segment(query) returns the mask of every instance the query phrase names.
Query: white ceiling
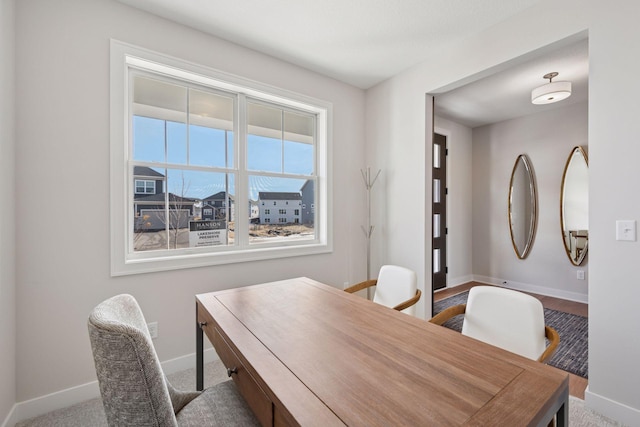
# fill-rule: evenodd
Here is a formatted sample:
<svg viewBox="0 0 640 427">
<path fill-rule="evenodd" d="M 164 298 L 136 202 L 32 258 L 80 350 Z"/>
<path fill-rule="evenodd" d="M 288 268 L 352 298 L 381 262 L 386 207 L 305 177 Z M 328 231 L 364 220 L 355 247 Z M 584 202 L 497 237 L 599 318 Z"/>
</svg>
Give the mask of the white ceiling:
<svg viewBox="0 0 640 427">
<path fill-rule="evenodd" d="M 538 0 L 236 0 L 116 0 L 123 3 L 174 21 L 364 89 L 371 87 L 436 54 L 455 42 L 469 37 L 535 4 Z M 588 64 L 587 41 L 583 41 L 549 53 L 528 56 L 528 62 L 516 61 L 517 65 L 466 86 L 436 96 L 436 113 L 472 127 L 495 122 L 584 100 L 587 96 Z M 565 101 L 545 106 L 535 106 L 530 103 L 530 90 L 545 83 L 541 76 L 552 71 L 560 72 L 555 81 L 568 80 L 573 82 L 573 95 Z"/>
<path fill-rule="evenodd" d="M 479 126 L 502 121 L 517 117 L 558 108 L 588 100 L 588 40 L 585 38 L 571 44 L 538 54 L 524 62 L 518 64 L 479 80 L 435 96 L 435 106 L 436 114 L 473 128 Z M 531 103 L 531 90 L 548 82 L 542 76 L 553 71 L 560 73 L 553 81 L 570 81 L 572 85 L 572 95 L 567 99 L 553 104 L 535 105 Z"/>
<path fill-rule="evenodd" d="M 129 5 L 214 35 L 221 38 L 320 73 L 364 89 L 368 88 L 426 59 L 435 52 L 457 41 L 471 36 L 528 8 L 540 0 L 222 0 L 117 0 Z"/>
</svg>

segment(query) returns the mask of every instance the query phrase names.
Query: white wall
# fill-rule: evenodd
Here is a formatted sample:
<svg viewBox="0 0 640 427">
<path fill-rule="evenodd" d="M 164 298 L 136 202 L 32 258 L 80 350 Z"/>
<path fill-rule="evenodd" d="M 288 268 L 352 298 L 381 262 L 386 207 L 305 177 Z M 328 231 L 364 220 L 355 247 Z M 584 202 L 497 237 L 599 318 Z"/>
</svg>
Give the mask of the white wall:
<svg viewBox="0 0 640 427">
<path fill-rule="evenodd" d="M 560 190 L 565 163 L 575 146 L 582 146 L 586 151 L 588 143 L 588 105 L 585 102 L 473 129 L 473 272 L 478 280 L 496 284 L 507 281 L 507 286 L 578 301 L 587 302 L 588 280 L 576 280 L 576 270 L 586 271 L 588 267 L 587 260 L 579 268 L 572 265 L 565 253 L 560 228 Z M 515 160 L 519 154 L 526 154 L 530 159 L 537 187 L 538 201 L 538 218 L 535 239 L 528 257 L 522 260 L 518 259 L 513 249 L 509 232 L 508 217 L 508 199 L 510 178 Z"/>
<path fill-rule="evenodd" d="M 15 242 L 14 225 L 15 221 L 14 180 L 15 137 L 14 132 L 14 14 L 13 0 L 0 0 L 0 101 L 2 114 L 0 114 L 0 200 L 0 271 L 0 344 L 0 403 L 0 421 L 4 419 L 15 403 L 16 364 L 15 343 Z"/>
<path fill-rule="evenodd" d="M 411 90 L 418 85 L 419 79 L 409 76 L 405 79 L 393 79 L 367 91 L 366 119 L 367 163 L 375 170 L 382 169 L 382 174 L 373 192 L 372 223 L 377 226 L 372 242 L 372 271 L 384 264 L 398 264 L 414 270 L 417 274 L 418 286 L 423 292 L 421 300 L 416 304 L 416 317 L 423 317 L 431 311 L 432 295 L 424 289 L 431 289 L 431 254 L 425 250 L 426 239 L 431 237 L 431 222 L 425 220 L 431 214 L 427 210 L 427 203 L 430 210 L 430 199 L 425 198 L 424 192 L 426 175 L 425 166 L 431 164 L 430 149 L 425 151 L 424 120 L 425 109 L 431 105 L 430 99 L 425 99 L 425 92 L 417 93 Z M 406 123 L 422 124 L 419 129 Z"/>
<path fill-rule="evenodd" d="M 606 413 L 619 414 L 620 419 L 630 425 L 640 425 L 640 375 L 636 364 L 640 357 L 640 341 L 638 337 L 640 289 L 637 277 L 637 265 L 640 258 L 640 246 L 638 242 L 615 241 L 615 221 L 619 219 L 640 220 L 640 200 L 637 196 L 640 173 L 638 162 L 640 155 L 640 128 L 638 96 L 640 92 L 640 57 L 628 55 L 628 47 L 640 45 L 637 18 L 640 14 L 640 2 L 617 2 L 602 4 L 602 10 L 594 9 L 590 30 L 589 157 L 590 191 L 589 210 L 590 214 L 589 283 L 589 389 L 586 397 L 589 404 Z"/>
<path fill-rule="evenodd" d="M 17 136 L 17 269 L 17 402 L 23 401 L 96 380 L 86 327 L 87 314 L 99 301 L 122 292 L 132 293 L 139 301 L 148 321 L 159 321 L 159 337 L 154 344 L 162 361 L 194 353 L 194 294 L 296 276 L 307 276 L 341 288 L 346 281 L 353 283 L 365 278 L 365 241 L 359 226 L 365 221 L 365 197 L 359 171 L 364 165 L 364 91 L 170 22 L 110 0 L 33 0 L 16 2 L 17 106 L 16 128 Z M 351 206 L 334 213 L 334 250 L 331 254 L 111 278 L 109 272 L 109 38 L 119 40 L 333 103 L 333 140 L 334 206 Z"/>
<path fill-rule="evenodd" d="M 447 286 L 456 286 L 473 280 L 472 249 L 472 194 L 472 170 L 473 166 L 472 157 L 472 129 L 441 117 L 435 116 L 435 131 L 447 137 L 448 154 L 447 161 L 447 185 L 448 189 L 447 204 L 447 225 L 448 229 L 447 242 L 447 263 L 448 267 Z"/>
<path fill-rule="evenodd" d="M 367 91 L 366 141 L 371 146 L 367 153 L 368 162 L 388 170 L 391 176 L 387 181 L 385 191 L 395 202 L 402 197 L 404 203 L 388 203 L 384 212 L 376 211 L 376 219 L 385 228 L 395 227 L 401 232 L 385 234 L 385 240 L 375 242 L 377 254 L 386 252 L 388 259 L 416 261 L 425 258 L 425 271 L 430 271 L 430 245 L 426 239 L 431 234 L 427 202 L 431 196 L 424 165 L 431 165 L 431 152 L 425 149 L 426 117 L 432 117 L 425 105 L 425 95 L 454 82 L 509 66 L 509 62 L 560 40 L 588 31 L 590 48 L 589 119 L 590 199 L 589 295 L 590 315 L 589 345 L 590 355 L 589 387 L 586 396 L 588 405 L 631 425 L 640 425 L 639 375 L 636 368 L 640 355 L 637 327 L 640 322 L 640 311 L 636 308 L 640 297 L 635 268 L 640 254 L 639 242 L 617 242 L 614 238 L 615 219 L 639 219 L 640 205 L 636 185 L 640 180 L 640 169 L 637 165 L 640 154 L 640 126 L 637 96 L 640 91 L 640 59 L 628 49 L 640 43 L 640 34 L 637 30 L 637 18 L 640 14 L 640 3 L 628 1 L 600 2 L 596 0 L 566 0 L 562 2 L 543 0 L 527 10 L 439 53 L 434 53 L 430 59 Z M 423 307 L 428 314 L 431 302 L 427 294 Z"/>
</svg>

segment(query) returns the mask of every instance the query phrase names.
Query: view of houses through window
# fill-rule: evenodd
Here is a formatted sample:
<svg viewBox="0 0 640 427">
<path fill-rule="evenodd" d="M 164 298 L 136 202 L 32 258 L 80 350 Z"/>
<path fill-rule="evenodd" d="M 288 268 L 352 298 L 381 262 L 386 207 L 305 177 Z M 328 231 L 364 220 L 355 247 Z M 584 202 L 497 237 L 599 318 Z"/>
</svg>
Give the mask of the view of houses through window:
<svg viewBox="0 0 640 427">
<path fill-rule="evenodd" d="M 316 172 L 316 115 L 311 112 L 222 90 L 134 69 L 131 73 L 132 94 L 130 108 L 130 155 L 129 168 L 130 198 L 130 245 L 133 252 L 179 250 L 189 248 L 209 248 L 214 251 L 260 244 L 292 244 L 316 239 L 315 215 L 317 179 Z"/>
</svg>

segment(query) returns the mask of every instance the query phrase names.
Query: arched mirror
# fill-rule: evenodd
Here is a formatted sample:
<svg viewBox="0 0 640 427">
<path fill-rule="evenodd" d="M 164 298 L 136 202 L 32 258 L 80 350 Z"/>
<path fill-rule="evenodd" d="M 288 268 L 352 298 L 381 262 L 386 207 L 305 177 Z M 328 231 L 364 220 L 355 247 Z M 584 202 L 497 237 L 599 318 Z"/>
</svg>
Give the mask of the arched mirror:
<svg viewBox="0 0 640 427">
<path fill-rule="evenodd" d="M 524 259 L 528 254 L 533 243 L 536 228 L 537 216 L 537 201 L 536 188 L 533 171 L 529 160 L 527 156 L 523 154 L 517 157 L 511 176 L 509 194 L 509 219 L 510 233 L 513 247 L 519 259 Z"/>
<path fill-rule="evenodd" d="M 561 226 L 566 253 L 573 265 L 578 266 L 584 261 L 588 247 L 588 161 L 586 153 L 580 146 L 573 148 L 565 166 L 561 187 L 561 198 L 560 202 Z"/>
</svg>

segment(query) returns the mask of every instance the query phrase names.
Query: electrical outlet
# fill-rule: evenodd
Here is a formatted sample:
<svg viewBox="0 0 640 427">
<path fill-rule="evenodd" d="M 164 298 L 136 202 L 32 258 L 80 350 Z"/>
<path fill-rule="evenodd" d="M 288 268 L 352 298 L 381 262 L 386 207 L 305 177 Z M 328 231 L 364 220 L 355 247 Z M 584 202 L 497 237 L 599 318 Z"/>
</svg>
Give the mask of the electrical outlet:
<svg viewBox="0 0 640 427">
<path fill-rule="evenodd" d="M 577 270 L 577 279 L 580 280 L 585 280 L 585 272 L 582 270 Z"/>
<path fill-rule="evenodd" d="M 158 322 L 152 322 L 147 324 L 151 338 L 154 339 L 158 337 Z"/>
</svg>

